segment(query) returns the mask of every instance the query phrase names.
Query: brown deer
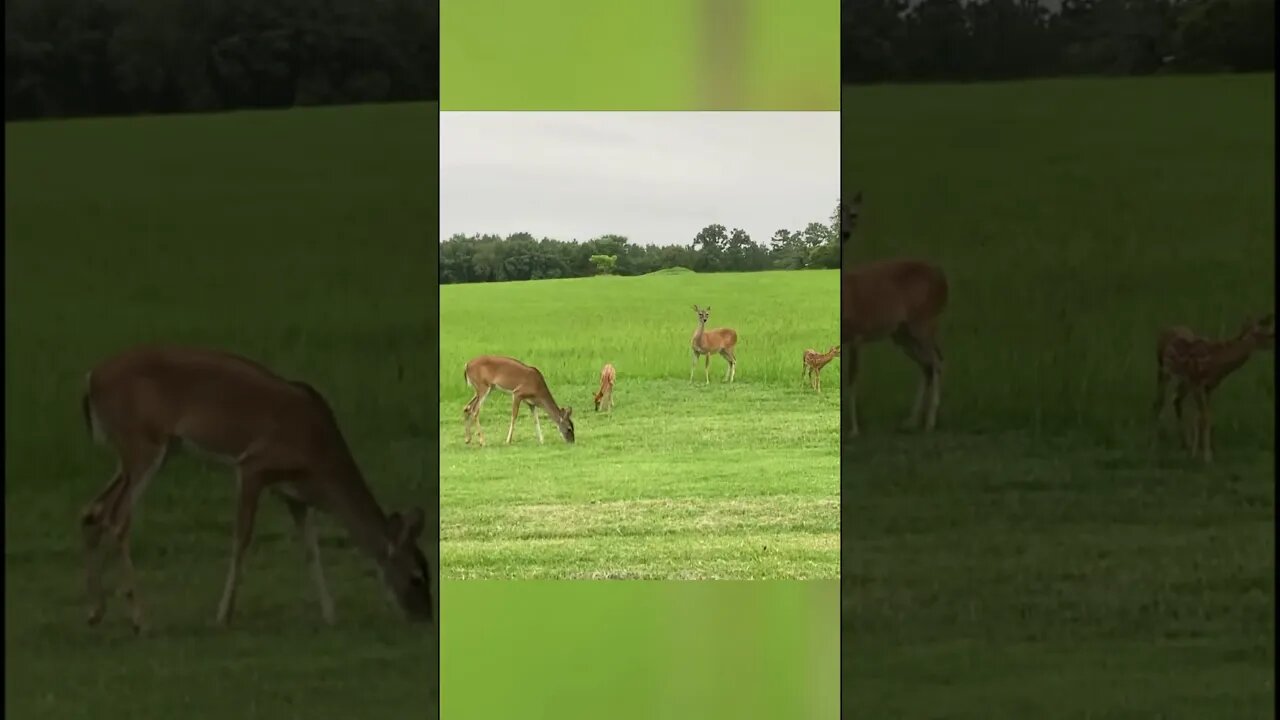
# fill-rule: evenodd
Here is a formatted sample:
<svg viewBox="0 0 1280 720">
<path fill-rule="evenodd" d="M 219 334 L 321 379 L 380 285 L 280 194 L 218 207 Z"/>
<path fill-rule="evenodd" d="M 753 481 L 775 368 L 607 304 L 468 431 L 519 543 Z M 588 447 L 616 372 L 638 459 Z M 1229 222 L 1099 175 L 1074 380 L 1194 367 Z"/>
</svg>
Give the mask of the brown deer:
<svg viewBox="0 0 1280 720">
<path fill-rule="evenodd" d="M 736 358 L 735 349 L 738 338 L 736 331 L 729 328 L 706 329 L 706 324 L 709 318 L 710 306 L 700 309 L 696 304 L 692 306 L 698 317 L 698 326 L 691 339 L 692 358 L 690 382 L 692 382 L 699 356 L 705 356 L 704 378 L 709 385 L 709 372 L 710 358 L 713 353 L 720 355 L 729 363 L 724 381 L 732 382 L 736 376 Z"/>
<path fill-rule="evenodd" d="M 846 251 L 861 210 L 862 194 L 860 190 L 849 203 L 841 203 L 842 270 L 841 275 L 841 345 L 850 345 L 850 355 L 843 359 L 847 380 L 843 383 L 842 420 L 849 436 L 859 435 L 855 390 L 860 346 L 889 337 L 921 368 L 922 376 L 911 412 L 903 428 L 922 428 L 927 431 L 934 429 L 940 401 L 943 359 L 938 340 L 939 318 L 948 301 L 949 287 L 944 272 L 933 263 L 911 258 L 882 259 L 857 265 L 850 264 Z"/>
<path fill-rule="evenodd" d="M 319 510 L 339 520 L 359 548 L 380 567 L 381 581 L 410 620 L 432 620 L 434 613 L 428 564 L 417 543 L 424 526 L 423 510 L 415 508 L 405 513 L 384 513 L 368 487 L 344 439 L 331 408 L 319 392 L 306 383 L 287 380 L 255 362 L 222 351 L 167 346 L 134 347 L 99 364 L 89 373 L 81 410 L 93 440 L 112 447 L 120 460 L 113 478 L 81 515 L 91 624 L 97 624 L 105 614 L 106 594 L 102 579 L 106 560 L 98 550 L 104 535 L 109 535 L 121 556 L 123 594 L 129 605 L 134 632 L 142 632 L 144 624 L 129 543 L 130 526 L 138 499 L 174 449 L 184 447 L 234 467 L 239 487 L 230 565 L 216 619 L 225 626 L 231 619 L 244 556 L 250 544 L 261 492 L 267 490 L 286 504 L 304 546 L 324 620 L 332 624 L 335 614 L 322 569 L 312 511 Z"/>
<path fill-rule="evenodd" d="M 840 345 L 835 345 L 823 354 L 811 349 L 806 349 L 803 354 L 804 374 L 811 387 L 821 394 L 821 387 L 820 374 L 821 370 L 835 358 L 840 356 Z"/>
<path fill-rule="evenodd" d="M 575 443 L 575 434 L 571 407 L 560 408 L 556 403 L 541 372 L 536 368 L 510 357 L 484 355 L 472 359 L 465 366 L 464 377 L 474 391 L 474 395 L 464 408 L 464 431 L 466 444 L 471 442 L 473 425 L 478 433 L 480 446 L 485 444 L 484 434 L 479 422 L 480 409 L 494 387 L 512 395 L 511 418 L 506 439 L 507 444 L 511 444 L 515 425 L 522 403 L 527 404 L 533 416 L 539 444 L 544 442 L 537 411 L 540 406 L 558 428 L 565 442 Z"/>
<path fill-rule="evenodd" d="M 1157 339 L 1157 396 L 1153 408 L 1158 424 L 1167 405 L 1169 385 L 1176 381 L 1177 387 L 1172 400 L 1183 443 L 1193 456 L 1212 463 L 1210 395 L 1224 379 L 1245 364 L 1254 351 L 1274 349 L 1275 333 L 1274 314 L 1268 314 L 1245 324 L 1234 337 L 1221 340 L 1211 340 L 1199 337 L 1185 326 L 1168 327 L 1160 332 Z M 1184 420 L 1182 405 L 1188 395 L 1192 398 L 1195 408 L 1195 418 L 1190 428 Z"/>
<path fill-rule="evenodd" d="M 613 390 L 616 377 L 616 372 L 614 366 L 610 363 L 606 363 L 602 369 L 600 377 L 600 387 L 598 391 L 594 396 L 594 401 L 595 411 L 599 411 L 602 405 L 607 405 L 607 410 L 611 414 L 613 403 Z"/>
</svg>

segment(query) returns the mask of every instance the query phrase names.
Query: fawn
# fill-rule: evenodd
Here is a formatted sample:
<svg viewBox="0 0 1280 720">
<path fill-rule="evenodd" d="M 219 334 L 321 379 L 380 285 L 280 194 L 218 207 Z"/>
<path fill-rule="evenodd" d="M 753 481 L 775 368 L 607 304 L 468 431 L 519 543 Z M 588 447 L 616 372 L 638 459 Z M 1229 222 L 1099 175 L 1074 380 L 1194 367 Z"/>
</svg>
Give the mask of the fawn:
<svg viewBox="0 0 1280 720">
<path fill-rule="evenodd" d="M 1158 423 L 1166 407 L 1168 386 L 1177 380 L 1173 403 L 1182 441 L 1194 457 L 1199 457 L 1206 462 L 1212 462 L 1210 395 L 1224 379 L 1244 364 L 1255 350 L 1274 348 L 1275 330 L 1273 313 L 1245 324 L 1233 338 L 1212 340 L 1197 336 L 1186 326 L 1169 327 L 1159 333 L 1157 341 L 1157 395 L 1153 409 Z M 1183 419 L 1182 404 L 1188 395 L 1192 398 L 1195 408 L 1194 424 L 1189 428 Z"/>
<path fill-rule="evenodd" d="M 819 353 L 812 349 L 806 349 L 803 354 L 804 374 L 811 387 L 821 394 L 820 371 L 835 358 L 840 356 L 840 345 L 832 346 L 826 353 Z"/>
<path fill-rule="evenodd" d="M 613 390 L 616 377 L 616 372 L 614 366 L 610 363 L 606 363 L 602 369 L 600 377 L 600 387 L 598 391 L 594 396 L 594 401 L 595 411 L 599 411 L 603 405 L 607 405 L 607 411 L 611 414 L 613 403 Z"/>
</svg>

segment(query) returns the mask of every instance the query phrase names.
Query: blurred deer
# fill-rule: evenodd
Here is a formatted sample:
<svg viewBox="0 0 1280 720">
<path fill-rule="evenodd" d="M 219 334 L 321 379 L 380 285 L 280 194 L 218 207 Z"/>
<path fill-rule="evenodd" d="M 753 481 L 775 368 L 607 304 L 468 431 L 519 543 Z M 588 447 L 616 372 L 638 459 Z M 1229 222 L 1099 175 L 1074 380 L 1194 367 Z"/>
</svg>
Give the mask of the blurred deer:
<svg viewBox="0 0 1280 720">
<path fill-rule="evenodd" d="M 1246 323 L 1233 338 L 1214 340 L 1198 337 L 1186 326 L 1169 327 L 1160 332 L 1157 339 L 1157 396 L 1153 408 L 1158 424 L 1168 403 L 1168 386 L 1177 383 L 1173 404 L 1183 444 L 1192 454 L 1207 463 L 1212 461 L 1210 395 L 1223 380 L 1245 364 L 1254 351 L 1274 349 L 1275 331 L 1274 314 L 1269 314 Z M 1192 398 L 1195 408 L 1195 418 L 1190 428 L 1184 420 L 1182 409 L 1187 396 Z"/>
<path fill-rule="evenodd" d="M 841 204 L 842 269 L 841 274 L 841 344 L 851 349 L 842 362 L 848 379 L 843 383 L 842 420 L 848 436 L 859 435 L 855 388 L 858 370 L 859 349 L 863 344 L 889 338 L 920 367 L 922 376 L 911 412 L 904 424 L 905 428 L 921 428 L 927 431 L 934 429 L 940 400 L 943 359 L 938 340 L 939 317 L 948 302 L 949 286 L 944 273 L 938 266 L 922 260 L 906 258 L 883 259 L 852 266 L 847 255 L 848 242 L 859 219 L 863 195 L 859 190 L 850 202 Z"/>
</svg>

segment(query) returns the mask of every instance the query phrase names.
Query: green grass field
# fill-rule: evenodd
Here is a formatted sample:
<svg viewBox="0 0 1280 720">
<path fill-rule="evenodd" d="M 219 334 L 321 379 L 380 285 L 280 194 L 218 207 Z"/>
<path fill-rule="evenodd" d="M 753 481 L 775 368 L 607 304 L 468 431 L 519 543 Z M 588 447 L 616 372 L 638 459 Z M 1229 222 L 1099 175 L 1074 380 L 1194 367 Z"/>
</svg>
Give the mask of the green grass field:
<svg viewBox="0 0 1280 720">
<path fill-rule="evenodd" d="M 891 344 L 864 350 L 859 393 L 865 436 L 844 451 L 842 480 L 843 698 L 848 717 L 1049 718 L 1272 718 L 1274 698 L 1274 359 L 1265 352 L 1226 381 L 1214 395 L 1216 465 L 1206 468 L 1189 461 L 1172 440 L 1153 445 L 1154 341 L 1160 326 L 1183 322 L 1209 335 L 1225 335 L 1274 304 L 1274 78 L 1269 76 L 1072 80 L 982 85 L 845 88 L 843 108 L 844 187 L 866 190 L 854 260 L 903 254 L 933 258 L 948 271 L 952 292 L 941 335 L 947 366 L 938 433 L 928 438 L 893 433 L 910 400 L 917 371 Z"/>
<path fill-rule="evenodd" d="M 821 398 L 802 382 L 802 351 L 838 342 L 837 275 L 833 270 L 742 274 L 661 273 L 639 277 L 610 277 L 441 287 L 440 330 L 441 550 L 444 576 L 451 578 L 621 578 L 688 579 L 834 578 L 838 570 L 838 360 L 822 373 L 831 390 Z M 558 404 L 573 408 L 577 442 L 569 447 L 548 420 L 543 422 L 546 444 L 539 446 L 527 408 L 518 420 L 512 446 L 504 445 L 512 401 L 504 392 L 490 395 L 480 415 L 488 446 L 465 446 L 461 410 L 472 394 L 462 375 L 466 361 L 479 354 L 511 355 L 541 369 Z M 708 386 L 701 361 L 691 384 L 689 341 L 696 326 L 695 303 L 712 309 L 708 327 L 731 326 L 739 332 L 737 374 L 733 384 L 722 383 L 726 362 L 714 357 Z M 605 362 L 617 368 L 613 415 L 593 412 L 592 398 Z"/>
<path fill-rule="evenodd" d="M 437 114 L 435 105 L 398 105 L 174 117 L 6 124 L 6 159 L 5 716 L 19 718 L 286 718 L 421 717 L 431 715 L 436 641 L 430 632 L 408 629 L 375 580 L 373 565 L 351 548 L 334 521 L 321 524 L 326 565 L 338 610 L 338 625 L 323 627 L 298 541 L 282 505 L 264 501 L 231 630 L 216 629 L 213 620 L 229 556 L 234 497 L 232 473 L 177 457 L 150 485 L 133 528 L 133 555 L 152 632 L 134 639 L 120 601 L 113 600 L 102 627 L 86 626 L 77 519 L 81 508 L 107 483 L 115 458 L 90 443 L 78 409 L 85 371 L 105 355 L 142 341 L 188 342 L 234 349 L 312 383 L 327 395 L 374 492 L 388 510 L 423 504 L 434 515 L 435 431 L 421 400 L 434 392 L 434 252 L 429 236 L 436 223 Z"/>
</svg>

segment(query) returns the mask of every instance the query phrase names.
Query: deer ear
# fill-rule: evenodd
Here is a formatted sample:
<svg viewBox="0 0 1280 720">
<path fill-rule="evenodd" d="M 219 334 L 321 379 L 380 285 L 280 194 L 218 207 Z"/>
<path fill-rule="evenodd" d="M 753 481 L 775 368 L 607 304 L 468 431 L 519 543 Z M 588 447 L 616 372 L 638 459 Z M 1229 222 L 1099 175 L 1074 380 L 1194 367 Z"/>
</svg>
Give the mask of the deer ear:
<svg viewBox="0 0 1280 720">
<path fill-rule="evenodd" d="M 404 514 L 397 512 L 389 513 L 387 521 L 388 549 L 388 556 L 393 555 L 397 549 L 416 541 L 422 533 L 425 518 L 422 509 L 414 507 Z"/>
<path fill-rule="evenodd" d="M 386 554 L 389 558 L 395 554 L 397 547 L 398 539 L 403 531 L 404 525 L 404 521 L 400 513 L 392 511 L 387 517 L 386 530 L 387 528 L 387 541 Z"/>
<path fill-rule="evenodd" d="M 572 409 L 569 405 L 563 408 L 563 414 L 566 419 L 570 418 L 572 414 Z"/>
<path fill-rule="evenodd" d="M 695 311 L 696 312 L 700 311 L 699 310 L 698 306 L 695 304 L 692 306 Z"/>
<path fill-rule="evenodd" d="M 402 545 L 412 543 L 417 541 L 421 535 L 424 528 L 425 520 L 425 516 L 423 510 L 418 507 L 413 507 L 407 511 L 403 517 L 403 524 L 399 538 Z"/>
<path fill-rule="evenodd" d="M 705 311 L 709 313 L 711 310 L 711 306 L 707 306 L 705 309 Z"/>
</svg>

